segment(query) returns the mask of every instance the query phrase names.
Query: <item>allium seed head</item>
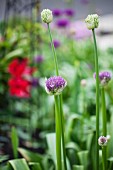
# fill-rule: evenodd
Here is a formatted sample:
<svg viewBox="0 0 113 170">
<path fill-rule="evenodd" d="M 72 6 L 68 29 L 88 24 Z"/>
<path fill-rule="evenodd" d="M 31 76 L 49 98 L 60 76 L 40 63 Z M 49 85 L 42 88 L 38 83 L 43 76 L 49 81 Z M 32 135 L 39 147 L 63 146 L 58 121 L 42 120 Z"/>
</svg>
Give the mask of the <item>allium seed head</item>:
<svg viewBox="0 0 113 170">
<path fill-rule="evenodd" d="M 41 17 L 42 21 L 48 24 L 52 22 L 53 18 L 52 11 L 48 9 L 44 9 L 41 13 Z"/>
<path fill-rule="evenodd" d="M 50 78 L 46 80 L 45 85 L 45 89 L 48 94 L 53 95 L 59 95 L 63 90 L 66 86 L 67 84 L 66 80 L 65 80 L 60 76 L 52 76 L 54 77 L 50 77 Z"/>
<path fill-rule="evenodd" d="M 100 136 L 98 140 L 98 144 L 101 146 L 106 146 L 108 142 L 107 137 L 101 136 Z"/>
<path fill-rule="evenodd" d="M 85 20 L 86 25 L 89 30 L 93 29 L 98 27 L 99 23 L 99 16 L 96 14 L 91 14 L 90 16 L 89 14 Z"/>
</svg>

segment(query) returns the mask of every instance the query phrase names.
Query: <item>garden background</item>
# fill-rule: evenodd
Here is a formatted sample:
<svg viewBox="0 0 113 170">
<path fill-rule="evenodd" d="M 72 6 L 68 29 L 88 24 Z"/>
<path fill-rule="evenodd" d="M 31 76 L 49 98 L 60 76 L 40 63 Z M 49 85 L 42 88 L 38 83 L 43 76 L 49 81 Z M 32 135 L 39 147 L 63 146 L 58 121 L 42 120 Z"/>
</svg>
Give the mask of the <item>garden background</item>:
<svg viewBox="0 0 113 170">
<path fill-rule="evenodd" d="M 65 124 L 64 129 L 66 155 L 68 170 L 96 170 L 95 160 L 96 117 L 95 107 L 96 109 L 96 91 L 94 75 L 95 70 L 94 53 L 94 45 L 91 30 L 88 30 L 84 21 L 88 14 L 98 13 L 99 17 L 99 28 L 96 29 L 97 44 L 98 48 L 99 71 L 107 71 L 113 74 L 113 64 L 112 60 L 113 54 L 113 26 L 112 22 L 113 18 L 112 4 L 112 0 L 99 0 L 94 1 L 88 0 L 48 0 L 34 1 L 20 0 L 16 1 L 12 0 L 0 0 L 0 168 L 3 170 L 19 170 L 20 166 L 22 170 L 54 170 L 56 166 L 55 126 L 54 97 L 46 93 L 45 88 L 45 82 L 47 78 L 55 75 L 54 63 L 53 61 L 49 36 L 46 24 L 42 23 L 40 14 L 43 9 L 48 8 L 53 11 L 53 21 L 50 25 L 55 49 L 58 57 L 59 73 L 67 81 L 67 85 L 63 93 L 63 104 L 64 120 Z M 107 170 L 113 170 L 113 137 L 112 133 L 113 125 L 113 81 L 111 77 L 111 80 L 105 88 L 105 93 L 107 120 L 107 134 L 110 138 L 107 149 L 107 162 L 108 166 Z M 102 107 L 100 101 L 100 110 L 99 115 L 100 119 L 99 124 L 100 129 L 99 131 L 100 137 L 102 134 Z M 102 151 L 100 146 L 100 163 L 99 165 L 102 170 Z"/>
</svg>

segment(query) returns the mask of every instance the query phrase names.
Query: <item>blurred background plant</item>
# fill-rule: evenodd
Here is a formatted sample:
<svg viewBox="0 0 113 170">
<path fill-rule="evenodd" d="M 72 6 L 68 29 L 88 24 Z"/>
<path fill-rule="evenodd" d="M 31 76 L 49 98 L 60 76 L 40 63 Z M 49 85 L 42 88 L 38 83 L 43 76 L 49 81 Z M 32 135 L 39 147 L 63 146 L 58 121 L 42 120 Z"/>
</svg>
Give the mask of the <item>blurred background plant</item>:
<svg viewBox="0 0 113 170">
<path fill-rule="evenodd" d="M 17 164 L 24 167 L 24 170 L 29 168 L 31 169 L 35 168 L 44 170 L 51 169 L 51 170 L 55 169 L 55 165 L 56 159 L 54 150 L 55 146 L 55 141 L 54 102 L 53 98 L 47 95 L 44 89 L 45 78 L 47 78 L 54 75 L 54 65 L 51 59 L 52 54 L 51 53 L 50 45 L 46 27 L 39 22 L 37 22 L 35 7 L 33 6 L 31 15 L 32 17 L 17 16 L 1 22 L 0 25 L 0 164 L 2 169 L 9 169 L 9 167 L 13 169 Z M 64 104 L 63 106 L 64 110 L 65 128 L 66 150 L 68 166 L 68 170 L 75 169 L 83 169 L 87 170 L 90 169 L 95 170 L 95 165 L 93 161 L 95 156 L 95 144 L 94 146 L 95 133 L 95 81 L 93 77 L 94 69 L 94 54 L 93 43 L 90 32 L 85 27 L 83 21 L 74 22 L 76 13 L 70 8 L 66 8 L 66 10 L 62 9 L 53 9 L 53 13 L 55 17 L 54 23 L 51 25 L 54 42 L 58 58 L 60 75 L 64 77 L 67 81 L 68 85 L 64 92 L 63 98 Z M 112 151 L 113 147 L 113 138 L 111 129 L 113 128 L 113 88 L 112 90 L 113 82 L 112 79 L 109 84 L 105 89 L 106 96 L 107 122 L 108 135 L 110 135 L 110 140 L 108 144 L 108 162 L 109 170 L 112 170 L 113 155 Z M 99 63 L 100 71 L 106 70 L 112 73 L 113 67 L 112 59 L 113 53 L 113 48 L 100 49 L 99 50 Z M 22 74 L 22 80 L 16 81 L 12 84 L 8 83 L 11 78 L 9 68 L 14 61 L 18 61 L 20 63 L 12 65 L 13 72 L 15 75 L 18 69 L 20 76 Z M 21 83 L 20 91 L 16 91 L 16 94 L 23 94 L 23 89 L 30 94 L 26 97 L 22 95 L 13 95 L 10 88 L 14 86 L 14 88 L 19 89 Z M 102 122 L 100 119 L 100 136 L 102 133 Z M 23 69 L 22 63 L 26 59 L 27 63 Z M 23 157 L 26 159 L 17 159 L 10 161 L 8 160 L 15 158 L 21 158 Z M 22 81 L 24 79 L 28 83 L 27 85 Z M 101 35 L 101 29 L 97 34 L 97 35 Z M 27 73 L 23 75 L 25 69 Z M 100 159 L 101 161 L 101 151 L 100 149 Z M 5 163 L 9 161 L 8 165 Z M 102 165 L 100 161 L 100 168 Z M 16 74 L 16 80 L 18 76 Z M 27 160 L 29 164 L 26 163 Z"/>
</svg>

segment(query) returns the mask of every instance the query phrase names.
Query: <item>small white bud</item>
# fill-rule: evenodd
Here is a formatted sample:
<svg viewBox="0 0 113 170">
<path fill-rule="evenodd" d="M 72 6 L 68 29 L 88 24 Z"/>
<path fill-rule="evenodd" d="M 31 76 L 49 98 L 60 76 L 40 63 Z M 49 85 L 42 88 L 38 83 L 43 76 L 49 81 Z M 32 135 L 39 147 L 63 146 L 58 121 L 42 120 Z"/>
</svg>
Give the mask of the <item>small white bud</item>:
<svg viewBox="0 0 113 170">
<path fill-rule="evenodd" d="M 107 137 L 101 136 L 100 136 L 98 140 L 98 144 L 103 147 L 104 146 L 106 146 L 108 142 Z"/>
<path fill-rule="evenodd" d="M 52 11 L 48 9 L 44 9 L 41 13 L 41 17 L 42 21 L 48 24 L 52 22 L 53 18 L 53 16 Z"/>
<path fill-rule="evenodd" d="M 98 27 L 99 23 L 99 16 L 96 14 L 91 14 L 90 16 L 89 14 L 85 20 L 86 25 L 89 30 L 93 29 Z"/>
</svg>

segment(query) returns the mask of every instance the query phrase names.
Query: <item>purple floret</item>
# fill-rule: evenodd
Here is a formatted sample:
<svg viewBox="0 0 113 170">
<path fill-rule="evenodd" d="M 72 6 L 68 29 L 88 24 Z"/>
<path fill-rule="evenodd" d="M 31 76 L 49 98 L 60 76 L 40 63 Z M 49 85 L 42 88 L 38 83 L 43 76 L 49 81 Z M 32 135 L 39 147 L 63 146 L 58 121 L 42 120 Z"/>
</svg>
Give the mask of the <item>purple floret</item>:
<svg viewBox="0 0 113 170">
<path fill-rule="evenodd" d="M 53 43 L 55 48 L 58 48 L 60 46 L 60 42 L 58 40 L 54 40 Z"/>
<path fill-rule="evenodd" d="M 57 21 L 56 25 L 60 28 L 64 28 L 68 26 L 69 24 L 69 20 L 65 19 L 61 19 Z"/>
<path fill-rule="evenodd" d="M 62 11 L 59 9 L 54 9 L 53 11 L 52 9 L 53 16 L 58 17 L 62 15 Z"/>
<path fill-rule="evenodd" d="M 70 17 L 74 16 L 75 13 L 73 9 L 67 9 L 63 12 L 68 16 Z"/>
<path fill-rule="evenodd" d="M 46 80 L 46 91 L 50 94 L 56 94 L 56 95 L 60 94 L 65 87 L 67 83 L 61 76 L 52 76 L 54 77 L 50 77 L 50 78 Z"/>
<path fill-rule="evenodd" d="M 100 72 L 99 75 L 100 80 L 106 79 L 108 82 L 111 78 L 111 73 L 107 72 Z"/>
<path fill-rule="evenodd" d="M 42 55 L 39 55 L 35 57 L 34 60 L 36 63 L 42 63 L 44 59 Z"/>
<path fill-rule="evenodd" d="M 39 85 L 39 78 L 35 78 L 33 77 L 31 81 L 31 85 L 34 87 L 40 86 Z"/>
<path fill-rule="evenodd" d="M 99 73 L 99 79 L 102 86 L 103 84 L 103 86 L 107 84 L 111 79 L 111 73 L 106 71 L 102 72 Z M 96 73 L 94 73 L 94 78 L 96 78 Z"/>
</svg>

